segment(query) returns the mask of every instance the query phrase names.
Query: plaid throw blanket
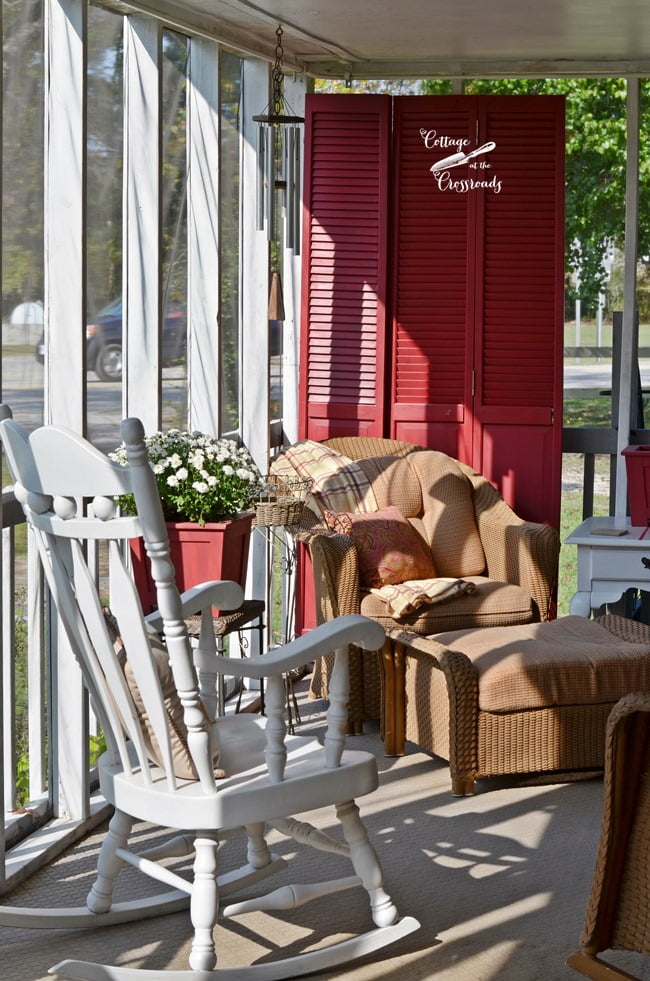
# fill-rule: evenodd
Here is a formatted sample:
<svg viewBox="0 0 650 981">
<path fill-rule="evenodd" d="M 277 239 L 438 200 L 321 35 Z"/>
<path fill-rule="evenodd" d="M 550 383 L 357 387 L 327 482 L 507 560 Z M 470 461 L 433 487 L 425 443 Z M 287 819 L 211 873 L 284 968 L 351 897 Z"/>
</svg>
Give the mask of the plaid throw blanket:
<svg viewBox="0 0 650 981">
<path fill-rule="evenodd" d="M 279 476 L 294 476 L 311 479 L 312 483 L 306 498 L 306 505 L 316 514 L 324 518 L 324 511 L 353 512 L 367 512 L 377 510 L 378 506 L 373 490 L 365 474 L 355 461 L 316 441 L 303 440 L 288 448 L 271 465 L 271 472 Z"/>
<path fill-rule="evenodd" d="M 370 592 L 383 600 L 386 604 L 388 614 L 395 619 L 403 617 L 426 605 L 431 605 L 442 602 L 455 596 L 474 592 L 476 588 L 474 583 L 462 579 L 440 578 L 407 581 L 400 584 L 387 585 L 377 588 L 371 588 Z"/>
</svg>

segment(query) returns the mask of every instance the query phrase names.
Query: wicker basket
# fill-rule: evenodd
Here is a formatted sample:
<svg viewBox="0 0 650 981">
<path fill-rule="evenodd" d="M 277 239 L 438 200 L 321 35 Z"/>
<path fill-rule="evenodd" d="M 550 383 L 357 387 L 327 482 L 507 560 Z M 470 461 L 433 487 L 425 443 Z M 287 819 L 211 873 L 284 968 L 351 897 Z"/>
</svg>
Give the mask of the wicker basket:
<svg viewBox="0 0 650 981">
<path fill-rule="evenodd" d="M 253 519 L 253 526 L 295 526 L 300 524 L 303 512 L 306 494 L 311 483 L 309 479 L 288 478 L 270 474 L 266 480 L 266 489 L 261 500 L 255 504 L 255 515 Z"/>
</svg>

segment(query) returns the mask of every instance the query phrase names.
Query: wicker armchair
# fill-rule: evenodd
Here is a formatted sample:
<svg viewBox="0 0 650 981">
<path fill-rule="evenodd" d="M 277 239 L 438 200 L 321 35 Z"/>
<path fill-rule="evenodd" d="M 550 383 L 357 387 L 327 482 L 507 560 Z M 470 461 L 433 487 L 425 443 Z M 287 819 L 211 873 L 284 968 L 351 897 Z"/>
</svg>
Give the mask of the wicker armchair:
<svg viewBox="0 0 650 981">
<path fill-rule="evenodd" d="M 647 977 L 648 964 L 635 957 L 634 962 L 641 971 L 638 975 L 622 968 L 620 955 L 624 950 L 650 955 L 650 882 L 648 862 L 650 843 L 650 697 L 646 691 L 629 695 L 621 699 L 612 710 L 607 725 L 603 810 L 600 841 L 579 950 L 568 957 L 567 963 L 577 972 L 596 981 L 631 981 Z M 598 956 L 602 951 L 610 951 L 607 962 Z M 619 951 L 612 960 L 611 951 Z"/>
<path fill-rule="evenodd" d="M 421 636 L 462 628 L 535 622 L 551 618 L 560 544 L 557 529 L 520 519 L 486 478 L 469 467 L 442 454 L 399 441 L 365 437 L 342 437 L 326 440 L 325 444 L 352 460 L 359 461 L 371 483 L 380 508 L 394 503 L 410 521 L 435 539 L 437 576 L 464 576 L 474 582 L 476 592 L 421 609 L 397 622 L 388 615 L 382 600 L 360 589 L 357 551 L 349 536 L 331 531 L 317 524 L 300 536 L 309 548 L 313 567 L 317 620 L 322 623 L 346 613 L 360 612 L 379 621 L 389 631 L 397 626 Z M 350 659 L 350 731 L 359 731 L 364 720 L 383 719 L 381 692 L 381 658 L 358 651 Z M 466 575 L 461 566 L 468 520 L 474 536 L 477 530 L 485 565 L 478 575 Z M 325 658 L 316 664 L 312 680 L 312 696 L 326 698 L 332 659 Z M 430 522 L 427 526 L 427 501 L 431 497 L 439 510 L 442 496 L 447 517 L 436 516 L 435 535 Z M 469 489 L 471 517 L 462 512 L 458 499 L 465 484 Z M 454 477 L 450 484 L 440 473 L 446 462 Z"/>
</svg>

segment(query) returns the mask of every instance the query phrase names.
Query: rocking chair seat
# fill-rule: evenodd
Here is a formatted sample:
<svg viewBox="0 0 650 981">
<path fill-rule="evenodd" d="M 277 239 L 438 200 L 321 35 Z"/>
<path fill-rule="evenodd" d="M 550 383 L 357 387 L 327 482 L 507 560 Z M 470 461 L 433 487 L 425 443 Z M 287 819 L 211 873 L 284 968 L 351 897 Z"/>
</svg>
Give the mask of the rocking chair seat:
<svg viewBox="0 0 650 981">
<path fill-rule="evenodd" d="M 239 731 L 232 742 L 223 740 L 228 749 L 220 761 L 231 776 L 218 781 L 218 794 L 206 797 L 196 780 L 180 780 L 173 795 L 169 795 L 166 772 L 160 767 L 150 767 L 151 784 L 143 782 L 139 768 L 129 775 L 119 764 L 112 764 L 108 753 L 103 754 L 98 762 L 101 792 L 119 810 L 137 813 L 141 820 L 159 824 L 162 812 L 171 827 L 196 830 L 216 826 L 225 831 L 256 821 L 269 821 L 287 815 L 287 797 L 292 800 L 292 814 L 327 806 L 335 799 L 343 800 L 373 792 L 379 785 L 375 758 L 365 751 L 344 750 L 339 768 L 327 770 L 324 748 L 312 738 L 286 736 L 285 744 L 289 755 L 282 783 L 272 784 L 264 756 L 264 719 L 243 715 L 226 719 Z M 245 738 L 252 734 L 251 743 Z"/>
</svg>

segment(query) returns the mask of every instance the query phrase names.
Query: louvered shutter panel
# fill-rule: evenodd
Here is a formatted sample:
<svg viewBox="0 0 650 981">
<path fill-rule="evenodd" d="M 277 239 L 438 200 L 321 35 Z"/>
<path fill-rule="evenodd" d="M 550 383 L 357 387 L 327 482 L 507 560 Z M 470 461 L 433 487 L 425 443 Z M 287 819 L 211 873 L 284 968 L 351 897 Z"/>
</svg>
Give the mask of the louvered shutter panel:
<svg viewBox="0 0 650 981">
<path fill-rule="evenodd" d="M 474 195 L 451 192 L 443 175 L 435 176 L 430 167 L 459 151 L 459 146 L 475 146 L 477 101 L 475 97 L 399 97 L 394 100 L 394 183 L 392 289 L 393 300 L 392 349 L 392 435 L 396 438 L 439 449 L 470 463 L 472 430 L 470 413 L 473 334 L 471 298 L 467 285 L 473 260 Z M 454 176 L 453 168 L 445 173 Z"/>
<path fill-rule="evenodd" d="M 337 435 L 384 435 L 384 409 L 386 316 L 386 265 L 390 144 L 390 96 L 319 95 L 306 98 L 303 263 L 301 318 L 301 355 L 300 436 L 318 440 Z"/>
<path fill-rule="evenodd" d="M 480 193 L 475 254 L 475 337 L 476 393 L 473 406 L 475 425 L 473 466 L 492 480 L 518 514 L 527 519 L 559 524 L 561 477 L 561 439 L 564 216 L 563 203 L 564 97 L 479 97 L 479 142 L 492 141 L 497 145 L 489 155 L 490 170 L 500 181 L 500 190 Z"/>
</svg>

